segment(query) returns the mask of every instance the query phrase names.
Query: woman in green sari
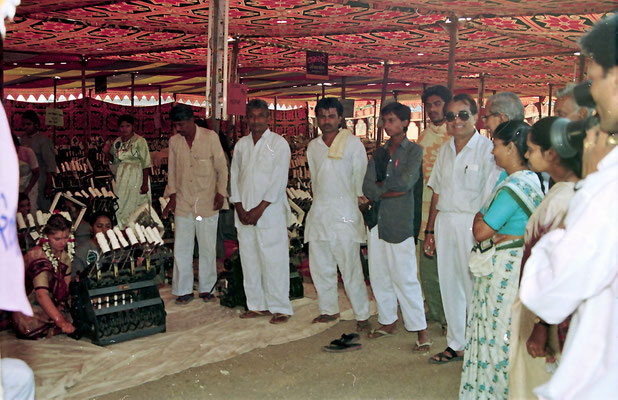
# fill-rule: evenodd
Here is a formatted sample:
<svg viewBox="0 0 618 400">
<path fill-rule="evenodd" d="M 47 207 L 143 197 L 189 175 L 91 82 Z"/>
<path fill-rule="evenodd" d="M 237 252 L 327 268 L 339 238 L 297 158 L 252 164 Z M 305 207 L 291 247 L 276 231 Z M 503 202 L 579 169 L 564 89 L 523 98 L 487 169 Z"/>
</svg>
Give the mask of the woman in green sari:
<svg viewBox="0 0 618 400">
<path fill-rule="evenodd" d="M 134 133 L 134 117 L 124 114 L 119 119 L 119 130 L 120 136 L 111 145 L 107 144 L 102 151 L 111 153 L 114 163 L 118 164 L 116 175 L 116 194 L 118 198 L 118 208 L 116 215 L 118 225 L 122 230 L 127 226 L 129 219 L 138 207 L 151 200 L 149 180 L 151 161 L 148 145 L 144 138 Z"/>
</svg>

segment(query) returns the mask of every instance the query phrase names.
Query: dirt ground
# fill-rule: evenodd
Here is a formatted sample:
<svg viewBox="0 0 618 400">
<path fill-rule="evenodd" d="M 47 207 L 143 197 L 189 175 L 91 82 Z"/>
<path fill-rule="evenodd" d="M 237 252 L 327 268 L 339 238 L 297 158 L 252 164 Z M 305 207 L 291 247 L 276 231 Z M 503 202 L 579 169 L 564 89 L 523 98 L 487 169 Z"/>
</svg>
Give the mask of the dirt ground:
<svg viewBox="0 0 618 400">
<path fill-rule="evenodd" d="M 364 333 L 361 337 L 362 348 L 358 351 L 336 354 L 324 352 L 321 347 L 344 334 L 355 331 L 355 321 L 341 321 L 322 333 L 302 340 L 255 350 L 228 360 L 190 369 L 158 380 L 96 398 L 100 400 L 184 399 L 457 399 L 462 361 L 439 365 L 428 364 L 429 356 L 446 348 L 446 341 L 439 324 L 429 323 L 429 332 L 434 344 L 428 353 L 412 353 L 412 347 L 416 339 L 416 334 L 405 331 L 401 322 L 398 322 L 397 331 L 393 336 L 370 340 Z M 375 315 L 370 320 L 375 327 L 377 323 Z"/>
</svg>

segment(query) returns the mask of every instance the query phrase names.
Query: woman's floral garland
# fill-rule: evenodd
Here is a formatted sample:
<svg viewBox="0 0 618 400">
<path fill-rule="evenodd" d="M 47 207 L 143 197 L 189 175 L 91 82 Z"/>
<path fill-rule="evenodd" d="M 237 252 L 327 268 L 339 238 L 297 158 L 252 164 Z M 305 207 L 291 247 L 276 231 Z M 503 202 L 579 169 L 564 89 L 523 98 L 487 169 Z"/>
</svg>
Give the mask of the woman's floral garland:
<svg viewBox="0 0 618 400">
<path fill-rule="evenodd" d="M 39 243 L 48 259 L 51 263 L 55 272 L 57 271 L 58 267 L 59 260 L 52 252 L 47 235 L 41 233 L 41 237 Z M 73 261 L 74 256 L 75 252 L 75 242 L 73 233 L 71 233 L 67 245 L 67 252 L 70 260 Z"/>
</svg>

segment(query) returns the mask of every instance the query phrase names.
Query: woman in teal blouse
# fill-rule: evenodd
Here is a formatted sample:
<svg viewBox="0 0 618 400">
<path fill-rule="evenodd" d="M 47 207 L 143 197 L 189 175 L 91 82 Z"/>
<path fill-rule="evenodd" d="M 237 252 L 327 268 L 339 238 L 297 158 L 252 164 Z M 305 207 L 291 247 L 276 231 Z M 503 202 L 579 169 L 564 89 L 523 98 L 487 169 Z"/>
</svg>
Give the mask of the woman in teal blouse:
<svg viewBox="0 0 618 400">
<path fill-rule="evenodd" d="M 528 169 L 525 156 L 527 149 L 526 141 L 530 126 L 521 121 L 510 121 L 500 125 L 495 131 L 493 154 L 497 165 L 505 170 L 495 187 L 490 200 L 475 217 L 472 231 L 480 247 L 486 251 L 482 254 L 488 262 L 475 264 L 475 256 L 471 257 L 470 264 L 474 276 L 473 299 L 468 309 L 468 322 L 466 332 L 466 344 L 460 389 L 460 399 L 495 399 L 508 398 L 508 370 L 511 306 L 517 294 L 521 260 L 523 253 L 523 237 L 529 216 L 542 200 L 543 193 L 539 177 Z"/>
</svg>

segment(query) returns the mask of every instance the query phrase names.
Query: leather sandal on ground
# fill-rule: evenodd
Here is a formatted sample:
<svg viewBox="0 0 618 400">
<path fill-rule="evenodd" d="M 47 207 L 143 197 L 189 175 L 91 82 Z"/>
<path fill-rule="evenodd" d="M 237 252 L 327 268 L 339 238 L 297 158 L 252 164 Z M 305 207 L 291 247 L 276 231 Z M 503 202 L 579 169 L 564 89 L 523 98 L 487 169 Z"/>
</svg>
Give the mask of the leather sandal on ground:
<svg viewBox="0 0 618 400">
<path fill-rule="evenodd" d="M 204 302 L 216 301 L 216 297 L 211 293 L 200 293 L 199 296 Z"/>
<path fill-rule="evenodd" d="M 459 356 L 451 347 L 447 347 L 444 351 L 435 355 L 429 359 L 429 363 L 434 364 L 442 364 L 454 361 L 462 360 L 464 356 Z"/>
<path fill-rule="evenodd" d="M 339 313 L 332 315 L 322 314 L 312 320 L 312 323 L 327 323 L 335 321 L 339 319 L 340 314 Z"/>
<path fill-rule="evenodd" d="M 344 337 L 349 337 L 353 335 L 356 335 L 356 337 L 360 337 L 356 334 L 346 335 L 344 334 L 341 339 L 334 340 L 327 346 L 323 346 L 323 350 L 327 352 L 346 352 L 350 351 L 359 350 L 362 345 L 354 341 L 344 339 Z"/>
<path fill-rule="evenodd" d="M 280 324 L 285 323 L 289 320 L 290 316 L 290 315 L 283 314 L 279 313 L 275 313 L 269 322 L 272 324 Z"/>
<path fill-rule="evenodd" d="M 184 305 L 189 303 L 190 302 L 194 299 L 194 297 L 193 293 L 189 294 L 188 294 L 177 297 L 175 301 L 176 304 Z"/>
<path fill-rule="evenodd" d="M 248 319 L 262 317 L 266 316 L 270 316 L 272 315 L 269 311 L 265 310 L 266 311 L 259 311 L 249 310 L 239 315 L 241 316 L 238 316 L 242 319 Z"/>
<path fill-rule="evenodd" d="M 432 341 L 428 341 L 423 343 L 419 343 L 418 339 L 412 349 L 413 352 L 423 352 L 421 353 L 427 352 L 431 349 L 431 345 L 434 343 Z"/>
<path fill-rule="evenodd" d="M 372 339 L 376 339 L 384 337 L 392 336 L 394 332 L 395 331 L 390 331 L 386 330 L 382 328 L 372 329 L 370 333 L 368 334 L 368 338 Z"/>
</svg>

